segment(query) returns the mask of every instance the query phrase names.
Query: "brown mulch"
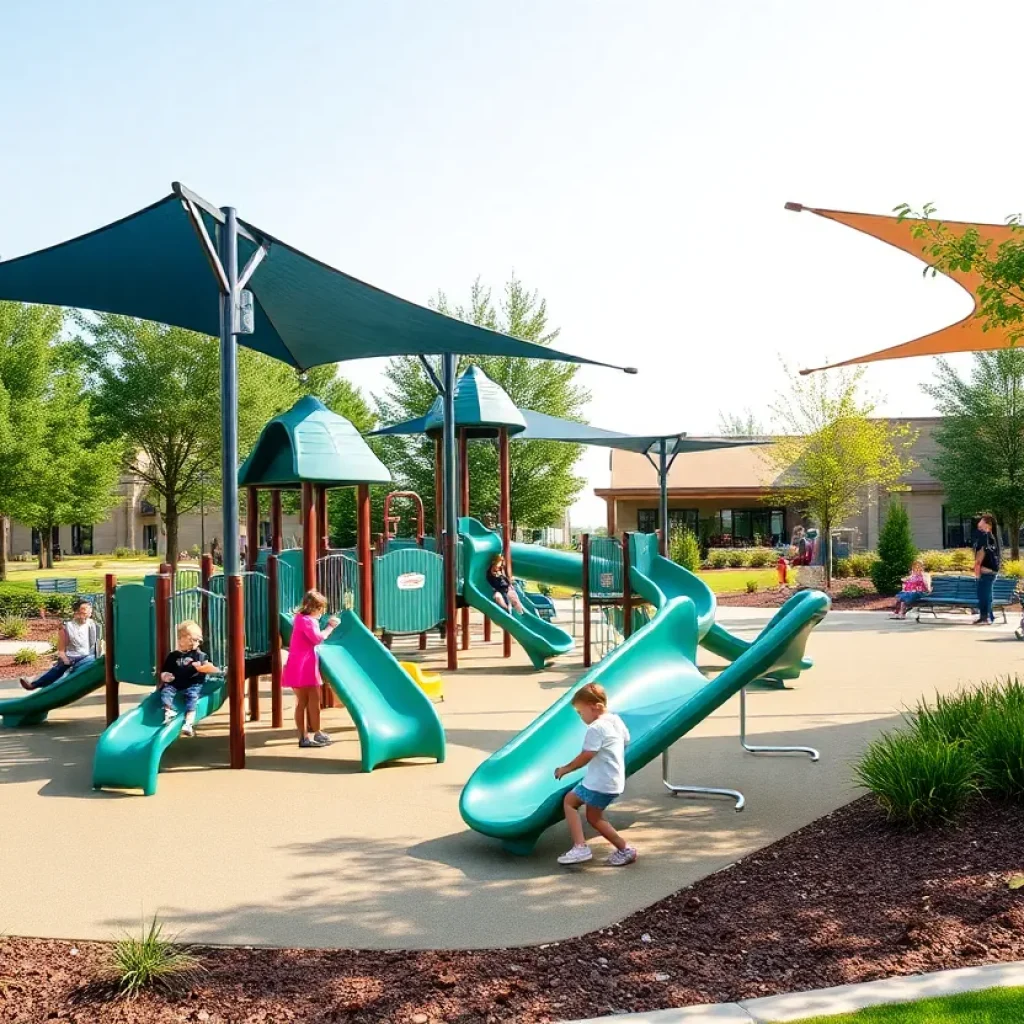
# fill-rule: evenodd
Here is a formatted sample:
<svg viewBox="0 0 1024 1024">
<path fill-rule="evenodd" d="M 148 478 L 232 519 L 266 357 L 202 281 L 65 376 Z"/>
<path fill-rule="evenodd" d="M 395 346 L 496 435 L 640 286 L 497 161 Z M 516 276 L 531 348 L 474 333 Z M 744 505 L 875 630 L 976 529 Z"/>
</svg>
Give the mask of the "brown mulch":
<svg viewBox="0 0 1024 1024">
<path fill-rule="evenodd" d="M 10 938 L 0 940 L 0 1020 L 14 1024 L 51 1020 L 80 1023 L 161 1024 L 202 1021 L 250 1024 L 290 1021 L 365 1024 L 481 1024 L 492 1021 L 528 1024 L 745 998 L 982 963 L 1024 959 L 1024 890 L 1010 891 L 1006 880 L 1023 866 L 1024 808 L 982 804 L 955 829 L 915 834 L 888 828 L 871 798 L 862 798 L 738 863 L 608 928 L 568 941 L 536 947 L 475 951 L 334 951 L 221 948 L 200 950 L 206 973 L 176 996 L 146 995 L 135 1002 L 113 1001 L 103 982 L 108 946 Z M 628 885 L 631 868 L 608 872 L 607 885 Z"/>
<path fill-rule="evenodd" d="M 844 579 L 833 581 L 833 586 L 828 592 L 831 598 L 833 610 L 892 611 L 895 603 L 893 597 L 884 597 L 877 594 L 871 579 Z M 791 588 L 775 588 L 760 590 L 752 594 L 744 592 L 721 594 L 717 595 L 718 604 L 725 606 L 761 607 L 767 608 L 780 607 L 795 591 Z M 865 592 L 857 596 L 845 597 L 841 592 L 848 587 L 857 587 Z"/>
<path fill-rule="evenodd" d="M 27 665 L 14 665 L 13 655 L 0 655 L 0 678 L 16 678 L 23 675 L 35 676 L 48 668 L 53 660 L 52 656 L 40 655 L 34 663 Z M 56 643 L 56 636 L 60 623 L 60 618 L 36 618 L 27 620 L 28 630 L 27 635 L 22 639 L 26 641 L 42 641 Z"/>
</svg>

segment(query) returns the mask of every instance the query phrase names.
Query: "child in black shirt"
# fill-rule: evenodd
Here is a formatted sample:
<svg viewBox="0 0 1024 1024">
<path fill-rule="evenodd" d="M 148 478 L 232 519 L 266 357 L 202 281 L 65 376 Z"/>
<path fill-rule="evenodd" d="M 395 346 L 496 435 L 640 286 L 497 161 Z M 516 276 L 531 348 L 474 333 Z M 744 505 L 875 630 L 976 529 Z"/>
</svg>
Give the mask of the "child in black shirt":
<svg viewBox="0 0 1024 1024">
<path fill-rule="evenodd" d="M 204 675 L 220 674 L 221 670 L 211 664 L 206 654 L 198 649 L 202 639 L 202 631 L 196 622 L 188 620 L 180 624 L 177 631 L 178 647 L 169 653 L 162 667 L 158 689 L 160 693 L 165 725 L 173 721 L 175 717 L 174 701 L 179 693 L 183 693 L 185 700 L 185 719 L 181 734 L 187 737 L 193 737 L 196 707 L 202 688 Z"/>
<path fill-rule="evenodd" d="M 513 610 L 522 615 L 524 611 L 517 593 L 505 572 L 503 559 L 502 555 L 496 555 L 493 559 L 486 575 L 486 580 L 494 592 L 494 600 L 501 607 L 507 611 Z"/>
</svg>

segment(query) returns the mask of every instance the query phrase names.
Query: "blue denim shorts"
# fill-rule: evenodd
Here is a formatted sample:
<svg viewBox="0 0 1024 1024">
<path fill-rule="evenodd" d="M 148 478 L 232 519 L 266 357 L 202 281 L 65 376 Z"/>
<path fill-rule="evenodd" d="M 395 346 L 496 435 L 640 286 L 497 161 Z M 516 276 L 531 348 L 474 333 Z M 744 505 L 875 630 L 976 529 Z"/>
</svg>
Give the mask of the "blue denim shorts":
<svg viewBox="0 0 1024 1024">
<path fill-rule="evenodd" d="M 615 794 L 599 792 L 589 789 L 581 783 L 575 786 L 572 791 L 585 805 L 591 806 L 602 810 L 608 807 L 621 794 Z"/>
</svg>

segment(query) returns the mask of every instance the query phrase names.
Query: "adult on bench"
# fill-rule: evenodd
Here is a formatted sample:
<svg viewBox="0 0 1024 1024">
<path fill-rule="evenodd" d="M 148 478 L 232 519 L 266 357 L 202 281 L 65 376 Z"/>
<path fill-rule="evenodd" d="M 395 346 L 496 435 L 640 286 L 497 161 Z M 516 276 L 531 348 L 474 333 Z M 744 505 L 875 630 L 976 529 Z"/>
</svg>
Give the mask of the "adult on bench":
<svg viewBox="0 0 1024 1024">
<path fill-rule="evenodd" d="M 1001 557 L 996 521 L 993 515 L 986 513 L 981 516 L 978 526 L 978 535 L 974 544 L 975 556 L 974 572 L 977 580 L 979 616 L 974 625 L 987 625 L 995 622 L 992 604 L 993 585 L 1000 567 Z"/>
</svg>

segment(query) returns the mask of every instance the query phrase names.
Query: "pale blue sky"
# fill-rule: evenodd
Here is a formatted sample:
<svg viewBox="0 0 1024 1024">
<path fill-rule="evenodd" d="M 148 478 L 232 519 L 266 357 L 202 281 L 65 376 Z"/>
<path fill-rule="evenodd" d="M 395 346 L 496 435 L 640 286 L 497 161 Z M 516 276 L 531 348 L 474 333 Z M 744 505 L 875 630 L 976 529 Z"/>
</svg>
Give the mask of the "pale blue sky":
<svg viewBox="0 0 1024 1024">
<path fill-rule="evenodd" d="M 499 287 L 512 271 L 545 296 L 565 349 L 641 368 L 637 378 L 587 369 L 593 424 L 629 431 L 714 431 L 720 408 L 764 410 L 782 380 L 778 357 L 807 366 L 909 339 L 957 318 L 970 303 L 947 281 L 924 282 L 913 260 L 834 224 L 782 211 L 784 201 L 885 213 L 899 201 L 933 201 L 950 217 L 998 221 L 1024 206 L 1013 113 L 1020 77 L 1006 53 L 1024 26 L 1024 11 L 1015 3 L 982 3 L 912 0 L 835 5 L 813 0 L 557 0 L 393 0 L 271 3 L 264 0 L 93 1 L 8 0 L 0 6 L 0 253 L 5 259 L 90 229 L 164 195 L 174 179 L 340 268 L 416 301 L 425 301 L 440 287 L 460 297 L 477 274 Z M 927 359 L 873 368 L 869 378 L 892 414 L 927 414 L 931 407 L 916 385 L 932 373 Z M 583 463 L 592 485 L 606 481 L 607 452 L 593 452 Z M 379 384 L 379 366 L 353 363 L 350 376 L 371 390 Z M 589 497 L 574 510 L 578 521 L 602 522 L 602 503 Z"/>
</svg>

